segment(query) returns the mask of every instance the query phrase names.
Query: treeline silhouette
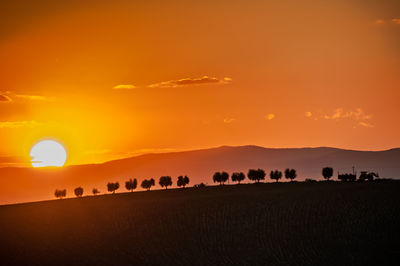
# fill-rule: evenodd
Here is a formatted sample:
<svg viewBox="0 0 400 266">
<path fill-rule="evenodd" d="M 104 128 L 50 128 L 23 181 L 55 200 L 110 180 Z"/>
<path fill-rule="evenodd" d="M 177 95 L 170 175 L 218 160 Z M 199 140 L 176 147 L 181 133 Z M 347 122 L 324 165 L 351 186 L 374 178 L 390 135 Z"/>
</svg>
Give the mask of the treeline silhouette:
<svg viewBox="0 0 400 266">
<path fill-rule="evenodd" d="M 212 179 L 214 183 L 218 183 L 222 186 L 227 182 L 229 182 L 229 176 L 233 182 L 237 182 L 239 184 L 246 179 L 246 175 L 242 172 L 234 172 L 230 175 L 224 171 L 214 173 Z M 379 178 L 379 173 L 362 171 L 358 179 L 356 173 L 348 173 L 340 174 L 338 171 L 338 180 L 345 182 L 358 181 L 372 181 L 376 178 Z M 283 173 L 278 170 L 272 170 L 269 175 L 270 179 L 278 183 L 283 176 L 292 182 L 296 179 L 297 173 L 295 169 L 286 168 Z M 264 170 L 259 168 L 260 169 L 248 169 L 247 178 L 255 183 L 259 183 L 264 180 L 265 180 L 266 174 Z M 173 184 L 171 176 L 161 176 L 158 182 L 161 188 L 167 189 Z M 134 179 L 130 179 L 125 182 L 125 189 L 132 192 L 137 188 L 138 182 L 136 178 Z M 324 167 L 322 170 L 322 177 L 328 181 L 332 178 L 334 171 L 332 167 Z M 155 180 L 151 178 L 142 180 L 141 187 L 148 191 L 155 185 Z M 183 175 L 177 177 L 177 186 L 184 188 L 189 184 L 190 180 L 188 176 L 181 176 Z M 109 182 L 107 185 L 107 191 L 113 194 L 120 188 L 119 182 Z M 56 189 L 54 194 L 56 198 L 65 198 L 67 193 L 66 189 Z M 75 197 L 82 197 L 84 192 L 83 187 L 79 187 L 74 190 Z M 202 188 L 206 187 L 206 184 L 200 183 L 193 186 L 195 188 Z M 92 188 L 92 194 L 96 195 L 101 193 L 97 188 Z M 317 180 L 306 178 L 305 182 L 309 183 L 313 182 L 317 182 Z"/>
</svg>

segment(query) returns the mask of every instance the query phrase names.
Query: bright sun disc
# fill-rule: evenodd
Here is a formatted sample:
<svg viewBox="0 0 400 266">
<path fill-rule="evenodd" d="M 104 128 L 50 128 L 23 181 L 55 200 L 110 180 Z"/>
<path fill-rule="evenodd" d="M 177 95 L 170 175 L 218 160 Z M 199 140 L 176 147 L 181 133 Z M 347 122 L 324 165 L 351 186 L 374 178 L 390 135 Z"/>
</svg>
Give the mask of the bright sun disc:
<svg viewBox="0 0 400 266">
<path fill-rule="evenodd" d="M 44 140 L 35 144 L 30 151 L 30 155 L 32 158 L 31 162 L 33 167 L 46 167 L 50 166 L 61 167 L 64 165 L 67 158 L 67 153 L 63 146 L 59 143 L 55 141 L 51 140 Z"/>
</svg>

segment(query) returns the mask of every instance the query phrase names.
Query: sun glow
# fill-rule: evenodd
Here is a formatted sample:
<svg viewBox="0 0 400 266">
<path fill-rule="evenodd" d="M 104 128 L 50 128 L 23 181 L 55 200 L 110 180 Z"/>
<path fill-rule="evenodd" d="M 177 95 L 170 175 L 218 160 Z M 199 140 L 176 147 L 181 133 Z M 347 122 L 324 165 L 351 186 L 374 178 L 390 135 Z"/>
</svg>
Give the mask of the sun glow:
<svg viewBox="0 0 400 266">
<path fill-rule="evenodd" d="M 59 143 L 53 140 L 44 140 L 35 144 L 32 148 L 30 152 L 30 156 L 32 157 L 31 162 L 33 167 L 46 167 L 50 166 L 61 167 L 65 164 L 67 157 L 66 151 L 63 146 Z"/>
</svg>

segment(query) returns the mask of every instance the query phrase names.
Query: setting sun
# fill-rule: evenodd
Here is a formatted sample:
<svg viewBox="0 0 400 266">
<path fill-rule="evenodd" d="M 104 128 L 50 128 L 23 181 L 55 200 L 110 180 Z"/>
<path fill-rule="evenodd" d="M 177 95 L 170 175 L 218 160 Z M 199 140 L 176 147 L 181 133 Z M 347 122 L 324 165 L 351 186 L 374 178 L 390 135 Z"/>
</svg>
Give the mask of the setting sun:
<svg viewBox="0 0 400 266">
<path fill-rule="evenodd" d="M 65 163 L 67 156 L 67 154 L 63 146 L 59 143 L 55 141 L 51 140 L 45 140 L 39 142 L 33 146 L 30 152 L 30 155 L 32 158 L 31 162 L 33 167 L 46 167 L 51 166 L 62 167 Z"/>
<path fill-rule="evenodd" d="M 400 122 L 400 0 L 153 0 L 145 1 L 123 0 L 0 0 L 0 265 L 174 265 L 366 265 L 399 265 L 400 257 Z"/>
</svg>

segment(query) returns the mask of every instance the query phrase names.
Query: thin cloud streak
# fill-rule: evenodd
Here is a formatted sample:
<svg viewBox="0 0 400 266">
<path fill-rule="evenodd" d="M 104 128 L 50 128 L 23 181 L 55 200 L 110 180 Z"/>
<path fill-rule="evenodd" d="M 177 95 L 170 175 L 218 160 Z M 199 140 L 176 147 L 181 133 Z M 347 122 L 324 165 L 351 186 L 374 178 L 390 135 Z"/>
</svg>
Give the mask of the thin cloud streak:
<svg viewBox="0 0 400 266">
<path fill-rule="evenodd" d="M 394 23 L 400 25 L 400 18 L 393 18 L 392 21 Z"/>
<path fill-rule="evenodd" d="M 232 79 L 228 77 L 222 78 L 224 79 L 220 79 L 213 77 L 204 76 L 200 78 L 185 78 L 177 80 L 173 80 L 162 82 L 151 84 L 147 86 L 150 88 L 172 88 L 185 86 L 196 85 L 218 84 L 227 84 L 233 81 L 232 80 Z"/>
<path fill-rule="evenodd" d="M 13 129 L 27 127 L 32 128 L 41 124 L 42 123 L 39 123 L 34 120 L 29 120 L 31 121 L 6 121 L 0 122 L 0 128 L 9 128 Z"/>
<path fill-rule="evenodd" d="M 19 94 L 15 94 L 15 97 L 29 100 L 33 100 L 46 101 L 50 99 L 46 97 L 45 96 L 35 95 L 29 95 Z"/>
<path fill-rule="evenodd" d="M 233 122 L 237 119 L 233 118 L 227 117 L 229 118 L 224 118 L 223 122 L 227 124 L 233 123 Z"/>
<path fill-rule="evenodd" d="M 399 25 L 400 25 L 400 18 L 395 18 L 387 20 L 381 19 L 374 20 L 376 21 L 374 23 L 378 25 L 388 24 L 393 23 Z"/>
<path fill-rule="evenodd" d="M 368 127 L 371 128 L 375 126 L 367 122 L 362 121 L 357 124 L 364 127 Z"/>
<path fill-rule="evenodd" d="M 52 99 L 45 96 L 39 95 L 17 94 L 10 91 L 7 91 L 0 94 L 0 101 L 2 101 L 2 97 L 4 99 L 8 99 L 8 101 L 14 101 L 12 100 L 18 98 L 20 99 L 36 101 L 48 101 Z"/>
<path fill-rule="evenodd" d="M 117 85 L 112 88 L 115 90 L 129 90 L 137 88 L 135 85 L 129 84 L 119 84 L 121 85 Z"/>
</svg>

